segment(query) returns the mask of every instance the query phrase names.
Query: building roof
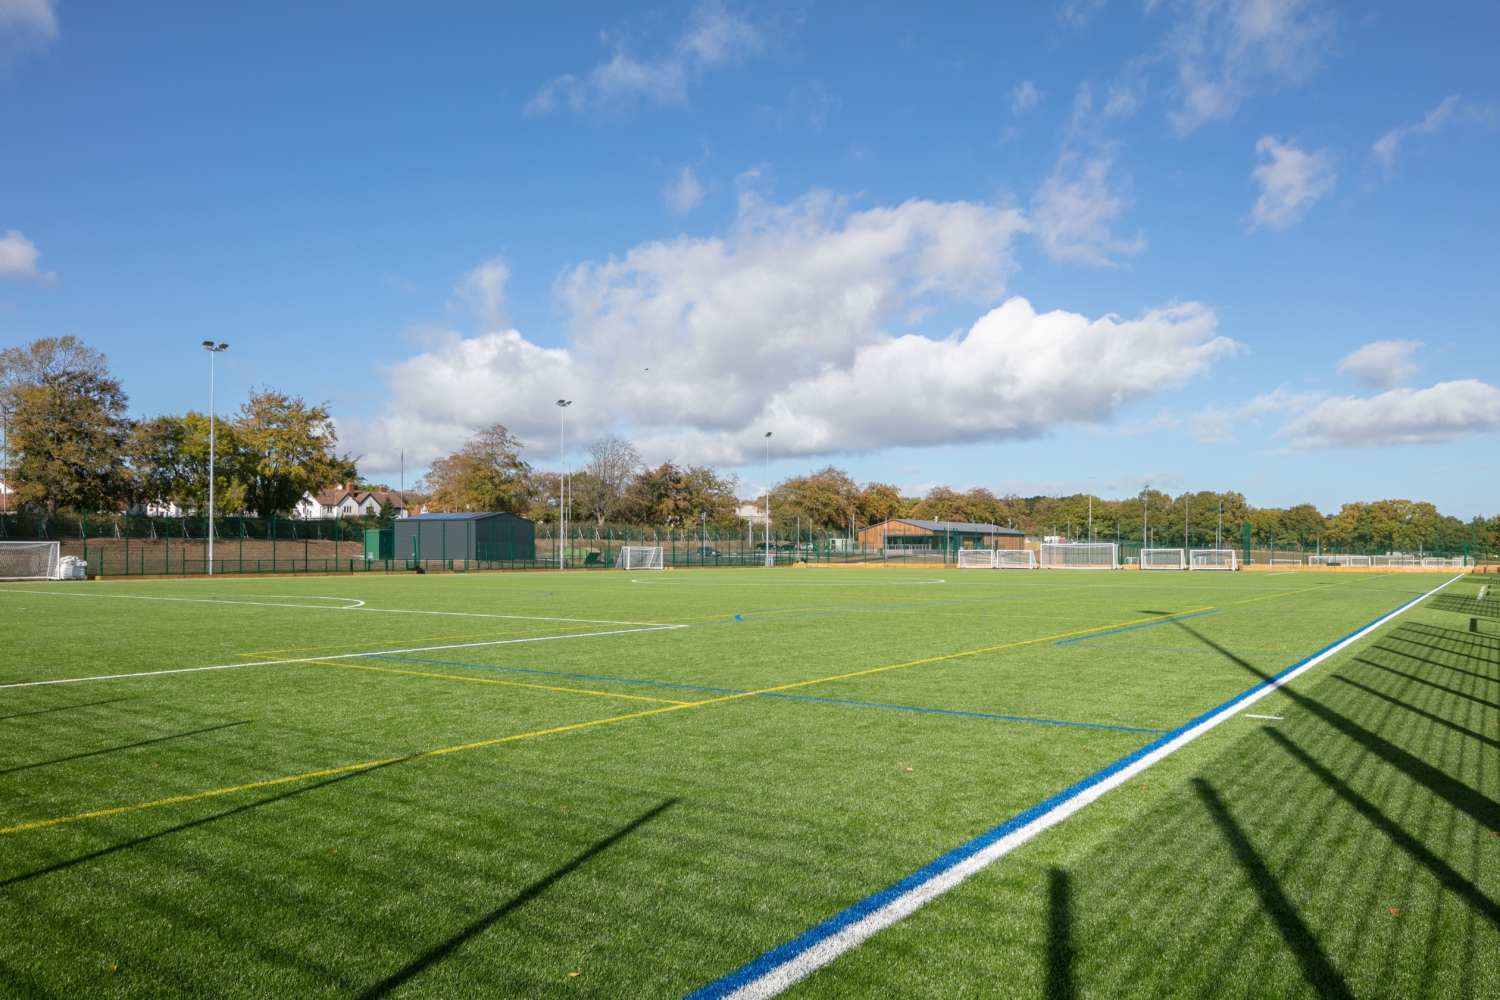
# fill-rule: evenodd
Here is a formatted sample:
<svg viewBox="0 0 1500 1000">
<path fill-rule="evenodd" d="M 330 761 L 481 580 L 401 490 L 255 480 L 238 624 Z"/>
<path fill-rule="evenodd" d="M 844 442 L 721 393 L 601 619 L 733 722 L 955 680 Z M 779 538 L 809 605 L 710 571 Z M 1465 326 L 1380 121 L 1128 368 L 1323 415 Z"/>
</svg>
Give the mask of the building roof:
<svg viewBox="0 0 1500 1000">
<path fill-rule="evenodd" d="M 317 494 L 309 494 L 313 503 L 331 507 L 339 505 L 344 499 L 352 497 L 356 504 L 362 504 L 369 498 L 373 498 L 378 503 L 383 503 L 388 500 L 395 509 L 405 509 L 408 505 L 403 495 L 395 491 L 390 491 L 383 487 L 373 491 L 351 490 L 341 485 L 331 489 L 320 490 Z"/>
<path fill-rule="evenodd" d="M 442 513 L 426 513 L 401 519 L 400 523 L 405 524 L 420 521 L 454 521 L 475 520 L 496 517 L 509 517 L 521 520 L 530 520 L 508 512 L 444 512 Z"/>
<path fill-rule="evenodd" d="M 1020 536 L 1025 534 L 1019 530 L 986 523 L 982 524 L 969 522 L 944 521 L 898 518 L 885 521 L 880 524 L 901 523 L 910 525 L 934 532 L 944 532 L 991 535 L 1011 535 Z M 869 527 L 880 527 L 879 523 Z"/>
</svg>

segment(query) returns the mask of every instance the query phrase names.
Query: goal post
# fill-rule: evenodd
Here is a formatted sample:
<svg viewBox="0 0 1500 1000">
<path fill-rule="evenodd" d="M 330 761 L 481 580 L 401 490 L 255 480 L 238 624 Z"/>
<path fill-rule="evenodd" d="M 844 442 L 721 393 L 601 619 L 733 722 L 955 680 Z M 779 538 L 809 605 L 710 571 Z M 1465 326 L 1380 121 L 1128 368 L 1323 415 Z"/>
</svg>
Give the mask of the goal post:
<svg viewBox="0 0 1500 1000">
<path fill-rule="evenodd" d="M 1187 567 L 1184 550 L 1180 548 L 1145 548 L 1141 550 L 1140 567 L 1144 570 L 1181 570 Z"/>
<path fill-rule="evenodd" d="M 996 567 L 995 550 L 980 548 L 960 549 L 957 554 L 957 566 L 961 569 L 992 568 Z"/>
<path fill-rule="evenodd" d="M 1036 560 L 1036 552 L 1025 549 L 1016 550 L 1006 549 L 998 549 L 996 553 L 996 568 L 1007 569 L 1035 569 L 1037 565 Z"/>
<path fill-rule="evenodd" d="M 663 546 L 622 546 L 616 564 L 618 568 L 626 570 L 660 570 L 664 569 Z"/>
<path fill-rule="evenodd" d="M 0 580 L 34 580 L 59 579 L 60 543 L 55 541 L 0 541 Z"/>
<path fill-rule="evenodd" d="M 1043 542 L 1040 552 L 1040 567 L 1046 569 L 1118 569 L 1117 548 L 1116 543 L 1049 543 Z"/>
<path fill-rule="evenodd" d="M 1229 549 L 1196 549 L 1189 552 L 1189 570 L 1221 570 L 1234 571 L 1239 569 L 1237 550 Z"/>
</svg>

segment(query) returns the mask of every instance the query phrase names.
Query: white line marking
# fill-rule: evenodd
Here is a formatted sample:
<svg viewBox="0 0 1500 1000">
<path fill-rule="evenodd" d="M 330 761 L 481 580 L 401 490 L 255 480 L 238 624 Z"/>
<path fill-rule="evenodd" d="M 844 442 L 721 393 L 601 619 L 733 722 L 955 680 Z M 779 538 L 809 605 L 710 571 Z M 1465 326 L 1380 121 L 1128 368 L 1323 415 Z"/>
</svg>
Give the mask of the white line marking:
<svg viewBox="0 0 1500 1000">
<path fill-rule="evenodd" d="M 1248 718 L 1279 721 L 1284 721 L 1284 717 L 1280 717 L 1267 715 L 1259 715 L 1246 713 L 1244 717 Z"/>
<path fill-rule="evenodd" d="M 210 598 L 169 597 L 145 595 L 111 594 L 12 588 L 0 588 L 0 595 L 13 594 L 35 594 L 51 596 L 78 597 L 193 603 L 301 608 L 314 610 L 361 611 L 366 612 L 490 618 L 507 620 L 550 621 L 586 624 L 641 625 L 671 627 L 666 623 L 584 619 L 553 617 L 378 608 L 367 607 L 362 600 L 355 606 L 331 607 L 320 605 L 303 605 Z M 293 595 L 295 599 L 320 600 L 355 600 L 346 598 L 316 597 L 304 597 Z"/>
<path fill-rule="evenodd" d="M 1062 822 L 1114 788 L 1119 787 L 1169 755 L 1342 650 L 1460 578 L 1461 574 L 1389 613 L 1285 673 L 1233 701 L 1228 706 L 1125 767 L 1091 785 L 1022 826 L 936 874 L 857 921 L 842 928 L 730 992 L 719 992 L 718 984 L 735 978 L 736 972 L 691 994 L 695 997 L 717 996 L 730 1000 L 768 1000 L 882 930 L 894 924 L 1046 830 Z"/>
<path fill-rule="evenodd" d="M 361 657 L 373 657 L 406 653 L 548 641 L 686 628 L 686 625 L 660 625 L 650 627 L 614 630 L 588 633 L 463 643 L 289 659 L 279 659 L 108 675 L 0 684 L 0 689 L 19 688 L 197 672 L 269 665 L 293 664 Z"/>
</svg>

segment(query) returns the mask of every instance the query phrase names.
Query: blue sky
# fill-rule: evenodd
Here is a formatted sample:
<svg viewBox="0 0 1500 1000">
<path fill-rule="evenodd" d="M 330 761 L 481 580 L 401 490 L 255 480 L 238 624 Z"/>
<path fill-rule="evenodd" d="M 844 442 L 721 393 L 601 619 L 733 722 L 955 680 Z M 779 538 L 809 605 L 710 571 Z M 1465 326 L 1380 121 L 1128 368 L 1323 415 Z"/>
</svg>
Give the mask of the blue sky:
<svg viewBox="0 0 1500 1000">
<path fill-rule="evenodd" d="M 1241 490 L 1258 506 L 1414 497 L 1463 517 L 1496 513 L 1500 272 L 1500 80 L 1490 50 L 1500 24 L 1494 5 L 1341 5 L 1273 0 L 953 6 L 857 4 L 550 5 L 531 11 L 484 4 L 150 5 L 0 0 L 0 347 L 71 333 L 107 351 L 142 416 L 206 406 L 204 337 L 232 344 L 220 361 L 222 411 L 263 383 L 329 401 L 363 472 L 392 483 L 404 448 L 409 484 L 426 462 L 496 420 L 522 436 L 536 465 L 557 464 L 557 397 L 569 397 L 572 442 L 612 429 L 637 440 L 648 459 L 714 463 L 760 485 L 765 430 L 772 430 L 772 478 L 828 463 L 914 491 L 939 482 L 1032 492 L 1132 493 L 1141 487 Z"/>
</svg>

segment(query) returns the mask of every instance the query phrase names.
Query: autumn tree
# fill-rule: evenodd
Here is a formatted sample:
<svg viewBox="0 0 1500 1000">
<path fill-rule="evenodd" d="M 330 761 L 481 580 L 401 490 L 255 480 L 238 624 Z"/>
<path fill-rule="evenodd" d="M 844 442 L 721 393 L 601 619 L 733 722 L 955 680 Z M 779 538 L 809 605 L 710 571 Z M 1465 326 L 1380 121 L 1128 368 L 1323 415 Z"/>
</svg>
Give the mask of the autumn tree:
<svg viewBox="0 0 1500 1000">
<path fill-rule="evenodd" d="M 356 478 L 355 464 L 348 456 L 335 453 L 337 438 L 326 404 L 312 406 L 299 397 L 268 388 L 250 395 L 234 422 L 234 432 L 243 446 L 243 459 L 236 472 L 244 486 L 244 506 L 265 517 L 287 512 L 308 492 L 318 491 Z"/>
<path fill-rule="evenodd" d="M 531 467 L 519 457 L 523 446 L 503 425 L 495 424 L 478 432 L 457 451 L 432 463 L 420 487 L 429 493 L 427 508 L 435 512 L 494 511 L 524 514 L 530 513 L 538 492 Z"/>
<path fill-rule="evenodd" d="M 589 445 L 590 460 L 573 480 L 572 492 L 579 507 L 599 525 L 616 518 L 626 505 L 628 490 L 644 466 L 639 452 L 631 442 L 613 433 L 607 433 Z"/>
<path fill-rule="evenodd" d="M 127 397 L 119 380 L 111 375 L 105 355 L 73 337 L 39 339 L 26 346 L 0 351 L 0 406 L 6 410 L 9 432 L 9 450 L 17 457 L 11 468 L 21 481 L 16 497 L 21 503 L 39 504 L 52 513 L 61 508 L 99 510 L 111 505 L 121 495 L 125 482 L 124 449 L 131 425 L 126 416 Z"/>
</svg>

